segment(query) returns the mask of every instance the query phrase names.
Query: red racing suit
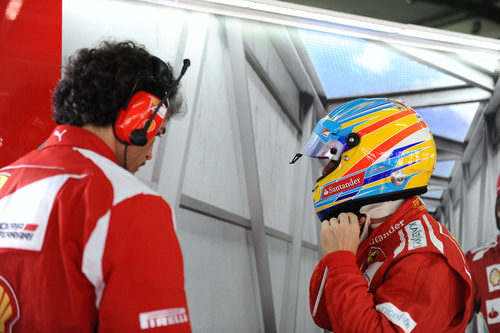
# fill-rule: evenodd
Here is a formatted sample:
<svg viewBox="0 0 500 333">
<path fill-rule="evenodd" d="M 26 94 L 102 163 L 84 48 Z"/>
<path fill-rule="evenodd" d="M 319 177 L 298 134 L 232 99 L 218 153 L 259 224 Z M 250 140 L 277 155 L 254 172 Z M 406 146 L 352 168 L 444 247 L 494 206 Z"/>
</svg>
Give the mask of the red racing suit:
<svg viewBox="0 0 500 333">
<path fill-rule="evenodd" d="M 185 293 L 182 256 L 174 228 L 172 210 L 160 195 L 149 189 L 129 172 L 119 166 L 111 149 L 98 137 L 82 128 L 71 126 L 58 126 L 41 150 L 35 150 L 0 171 L 0 301 L 5 296 L 0 304 L 0 332 L 191 332 Z"/>
<path fill-rule="evenodd" d="M 472 313 L 472 281 L 461 249 L 449 232 L 429 215 L 420 200 L 415 197 L 408 200 L 380 226 L 371 232 L 369 236 L 359 247 L 356 255 L 348 251 L 339 251 L 331 253 L 324 257 L 315 268 L 310 281 L 310 307 L 312 312 L 320 287 L 325 267 L 328 271 L 324 289 L 314 321 L 319 327 L 337 332 L 464 332 Z"/>
<path fill-rule="evenodd" d="M 499 246 L 500 236 L 495 240 L 484 244 L 482 246 L 467 253 L 466 257 L 469 264 L 474 284 L 474 303 L 476 312 L 481 312 L 487 324 L 488 332 L 500 332 L 500 244 Z"/>
</svg>

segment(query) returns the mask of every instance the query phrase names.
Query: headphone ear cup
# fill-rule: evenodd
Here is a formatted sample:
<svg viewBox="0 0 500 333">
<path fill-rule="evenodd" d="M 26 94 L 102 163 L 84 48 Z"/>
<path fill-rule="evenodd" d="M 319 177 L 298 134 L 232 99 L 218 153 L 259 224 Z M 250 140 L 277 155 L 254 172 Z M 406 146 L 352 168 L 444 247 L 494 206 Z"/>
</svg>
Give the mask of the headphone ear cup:
<svg viewBox="0 0 500 333">
<path fill-rule="evenodd" d="M 164 107 L 160 108 L 159 112 L 152 118 L 153 112 L 160 101 L 156 96 L 144 91 L 137 91 L 131 97 L 127 106 L 121 109 L 115 122 L 114 126 L 115 136 L 121 141 L 133 145 L 143 146 L 157 134 L 162 122 L 166 115 L 167 109 Z M 143 128 L 149 120 L 151 120 L 148 128 Z"/>
<path fill-rule="evenodd" d="M 130 135 L 130 142 L 132 145 L 139 146 L 145 146 L 147 143 L 147 134 L 146 129 L 135 129 Z"/>
</svg>

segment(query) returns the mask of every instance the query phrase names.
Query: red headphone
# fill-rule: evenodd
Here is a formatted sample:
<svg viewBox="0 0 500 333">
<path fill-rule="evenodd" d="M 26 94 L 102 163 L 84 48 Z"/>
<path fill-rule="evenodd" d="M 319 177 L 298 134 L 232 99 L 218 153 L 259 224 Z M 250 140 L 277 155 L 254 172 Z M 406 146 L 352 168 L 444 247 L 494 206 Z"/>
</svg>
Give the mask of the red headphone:
<svg viewBox="0 0 500 333">
<path fill-rule="evenodd" d="M 137 81 L 126 104 L 120 111 L 114 125 L 114 131 L 117 138 L 121 141 L 127 144 L 137 146 L 144 146 L 157 134 L 167 114 L 169 105 L 169 98 L 176 89 L 182 77 L 190 64 L 189 59 L 184 59 L 183 67 L 179 76 L 173 83 L 168 92 L 168 81 L 169 67 L 160 59 L 151 55 L 152 61 L 152 75 Z"/>
</svg>

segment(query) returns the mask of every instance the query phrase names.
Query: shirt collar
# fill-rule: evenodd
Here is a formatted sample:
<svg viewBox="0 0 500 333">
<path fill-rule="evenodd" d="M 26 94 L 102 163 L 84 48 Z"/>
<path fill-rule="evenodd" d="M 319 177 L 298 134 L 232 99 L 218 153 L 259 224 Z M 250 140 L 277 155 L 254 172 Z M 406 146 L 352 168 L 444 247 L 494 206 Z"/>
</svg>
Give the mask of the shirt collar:
<svg viewBox="0 0 500 333">
<path fill-rule="evenodd" d="M 118 162 L 115 155 L 111 149 L 103 140 L 93 133 L 80 127 L 68 125 L 59 125 L 54 130 L 48 139 L 43 145 L 42 150 L 56 146 L 65 146 L 76 147 L 91 150 L 107 158 L 116 163 Z"/>
<path fill-rule="evenodd" d="M 416 196 L 408 199 L 383 223 L 386 224 L 390 224 L 395 222 L 400 219 L 404 216 L 406 219 L 410 219 L 416 216 L 421 215 L 427 212 L 426 208 L 422 201 Z"/>
</svg>

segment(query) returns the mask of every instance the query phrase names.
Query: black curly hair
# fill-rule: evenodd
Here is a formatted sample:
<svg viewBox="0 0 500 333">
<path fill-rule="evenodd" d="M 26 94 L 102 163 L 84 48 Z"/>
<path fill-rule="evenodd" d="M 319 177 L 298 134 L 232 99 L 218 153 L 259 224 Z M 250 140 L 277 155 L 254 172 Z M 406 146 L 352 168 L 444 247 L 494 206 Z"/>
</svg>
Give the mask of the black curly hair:
<svg viewBox="0 0 500 333">
<path fill-rule="evenodd" d="M 89 124 L 100 126 L 106 126 L 114 123 L 121 108 L 125 106 L 136 83 L 144 78 L 152 75 L 152 57 L 143 46 L 131 41 L 118 42 L 102 41 L 97 48 L 89 49 L 80 49 L 76 54 L 69 58 L 67 65 L 63 68 L 63 77 L 59 82 L 52 97 L 54 113 L 53 118 L 57 124 L 75 125 L 80 127 Z M 167 115 L 167 119 L 181 114 L 182 101 L 177 91 L 177 87 L 173 87 L 174 79 L 171 66 L 167 63 L 168 70 L 165 78 L 167 90 L 173 89 L 175 90 L 169 99 L 170 105 Z"/>
</svg>

